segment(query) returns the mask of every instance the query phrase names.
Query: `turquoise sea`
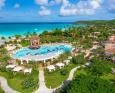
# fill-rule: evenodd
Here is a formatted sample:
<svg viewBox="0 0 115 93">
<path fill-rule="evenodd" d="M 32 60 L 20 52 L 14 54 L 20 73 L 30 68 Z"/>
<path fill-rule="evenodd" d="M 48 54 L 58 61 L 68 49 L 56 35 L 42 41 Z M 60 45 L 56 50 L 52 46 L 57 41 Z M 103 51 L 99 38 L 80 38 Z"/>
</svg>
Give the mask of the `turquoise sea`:
<svg viewBox="0 0 115 93">
<path fill-rule="evenodd" d="M 16 24 L 12 23 L 3 23 L 5 24 L 0 24 L 0 37 L 5 36 L 3 37 L 15 36 L 16 34 L 23 35 L 27 34 L 28 32 L 32 33 L 35 32 L 39 34 L 43 32 L 44 31 L 52 31 L 52 30 L 57 28 L 61 29 L 65 29 L 73 26 L 82 26 L 80 25 L 69 23 L 14 23 Z"/>
</svg>

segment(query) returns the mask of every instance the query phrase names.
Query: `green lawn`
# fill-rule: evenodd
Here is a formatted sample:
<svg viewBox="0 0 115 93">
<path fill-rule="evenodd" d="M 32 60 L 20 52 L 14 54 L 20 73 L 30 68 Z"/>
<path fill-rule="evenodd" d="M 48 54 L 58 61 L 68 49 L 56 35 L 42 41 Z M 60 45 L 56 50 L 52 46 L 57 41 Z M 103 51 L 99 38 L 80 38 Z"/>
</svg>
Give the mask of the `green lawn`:
<svg viewBox="0 0 115 93">
<path fill-rule="evenodd" d="M 5 93 L 1 87 L 0 88 L 0 93 Z"/>
<path fill-rule="evenodd" d="M 71 64 L 67 66 L 60 70 L 60 69 L 57 70 L 53 72 L 48 72 L 46 69 L 45 74 L 45 81 L 46 79 L 45 83 L 46 81 L 46 85 L 49 89 L 50 87 L 53 88 L 58 87 L 61 83 L 62 85 L 62 82 L 66 80 L 68 78 L 70 70 L 78 65 L 74 64 Z M 61 75 L 60 71 L 64 69 L 68 70 L 67 71 L 66 75 Z"/>
<path fill-rule="evenodd" d="M 110 80 L 115 79 L 115 75 L 111 73 L 107 73 L 109 74 L 106 74 L 100 77 L 103 79 L 108 80 Z"/>
<path fill-rule="evenodd" d="M 32 74 L 28 75 L 30 74 L 25 75 L 22 73 L 18 73 L 12 78 L 10 78 L 10 74 L 7 72 L 0 72 L 0 75 L 6 78 L 8 81 L 9 86 L 14 89 L 22 93 L 30 93 L 34 91 L 38 88 L 38 71 L 33 71 Z M 35 85 L 35 87 L 32 87 L 25 89 L 22 88 L 22 81 L 29 77 L 31 77 L 29 76 L 33 77 L 35 82 L 37 82 Z"/>
<path fill-rule="evenodd" d="M 82 74 L 86 75 L 88 73 L 82 68 L 79 70 L 75 71 L 74 76 L 75 77 L 78 75 Z"/>
</svg>

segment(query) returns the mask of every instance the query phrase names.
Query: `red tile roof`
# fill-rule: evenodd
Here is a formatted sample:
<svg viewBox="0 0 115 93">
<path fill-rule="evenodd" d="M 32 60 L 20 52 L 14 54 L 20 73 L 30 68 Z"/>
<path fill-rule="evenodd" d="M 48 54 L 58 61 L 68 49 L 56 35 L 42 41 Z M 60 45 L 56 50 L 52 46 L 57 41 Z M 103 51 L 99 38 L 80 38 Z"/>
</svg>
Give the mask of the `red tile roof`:
<svg viewBox="0 0 115 93">
<path fill-rule="evenodd" d="M 112 48 L 105 51 L 110 54 L 115 54 L 115 48 Z"/>
</svg>

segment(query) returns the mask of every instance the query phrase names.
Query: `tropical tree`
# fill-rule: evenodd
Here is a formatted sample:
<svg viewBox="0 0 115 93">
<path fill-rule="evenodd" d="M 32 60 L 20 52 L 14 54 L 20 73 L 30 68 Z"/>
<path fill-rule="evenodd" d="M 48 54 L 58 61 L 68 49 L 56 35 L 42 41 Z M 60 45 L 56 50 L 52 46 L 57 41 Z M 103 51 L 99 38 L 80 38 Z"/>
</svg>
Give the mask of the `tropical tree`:
<svg viewBox="0 0 115 93">
<path fill-rule="evenodd" d="M 85 75 L 81 74 L 77 76 L 76 76 L 74 80 L 70 83 L 71 84 L 62 90 L 61 91 L 60 93 L 115 93 L 115 89 L 113 88 L 115 88 L 113 83 L 110 83 L 109 81 L 101 79 L 101 78 L 96 77 L 92 75 Z"/>
</svg>

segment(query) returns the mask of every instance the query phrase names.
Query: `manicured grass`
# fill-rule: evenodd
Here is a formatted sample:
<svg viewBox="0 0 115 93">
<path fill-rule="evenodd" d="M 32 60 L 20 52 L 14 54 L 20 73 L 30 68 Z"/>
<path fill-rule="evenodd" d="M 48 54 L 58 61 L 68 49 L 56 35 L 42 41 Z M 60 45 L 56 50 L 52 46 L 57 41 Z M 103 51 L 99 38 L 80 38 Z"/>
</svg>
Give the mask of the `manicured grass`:
<svg viewBox="0 0 115 93">
<path fill-rule="evenodd" d="M 21 92 L 22 93 L 30 93 L 34 91 L 38 88 L 38 71 L 33 71 L 32 74 L 29 75 L 29 74 L 24 75 L 23 73 L 17 73 L 13 78 L 9 78 L 9 76 L 8 72 L 0 72 L 0 75 L 6 78 L 8 82 L 9 86 L 17 91 Z M 37 82 L 35 86 L 36 87 L 32 87 L 25 89 L 22 88 L 22 84 L 23 80 L 24 80 L 28 77 L 30 77 L 31 75 L 34 79 L 36 83 Z"/>
<path fill-rule="evenodd" d="M 63 68 L 64 69 L 59 69 L 53 72 L 51 72 L 45 71 L 45 78 L 46 86 L 49 88 L 53 88 L 58 87 L 61 83 L 62 85 L 62 81 L 63 82 L 68 78 L 70 70 L 78 65 L 74 64 L 69 64 L 69 65 Z M 66 69 L 67 73 L 66 71 L 66 75 L 63 75 L 59 72 L 63 70 Z"/>
<path fill-rule="evenodd" d="M 2 89 L 0 86 L 0 93 L 5 93 Z"/>
<path fill-rule="evenodd" d="M 75 71 L 74 75 L 74 79 L 77 75 L 83 74 L 86 75 L 88 73 L 82 68 L 79 70 Z"/>
<path fill-rule="evenodd" d="M 107 80 L 111 80 L 115 78 L 115 75 L 111 73 L 107 73 L 109 74 L 106 74 L 100 77 L 103 79 Z"/>
</svg>

